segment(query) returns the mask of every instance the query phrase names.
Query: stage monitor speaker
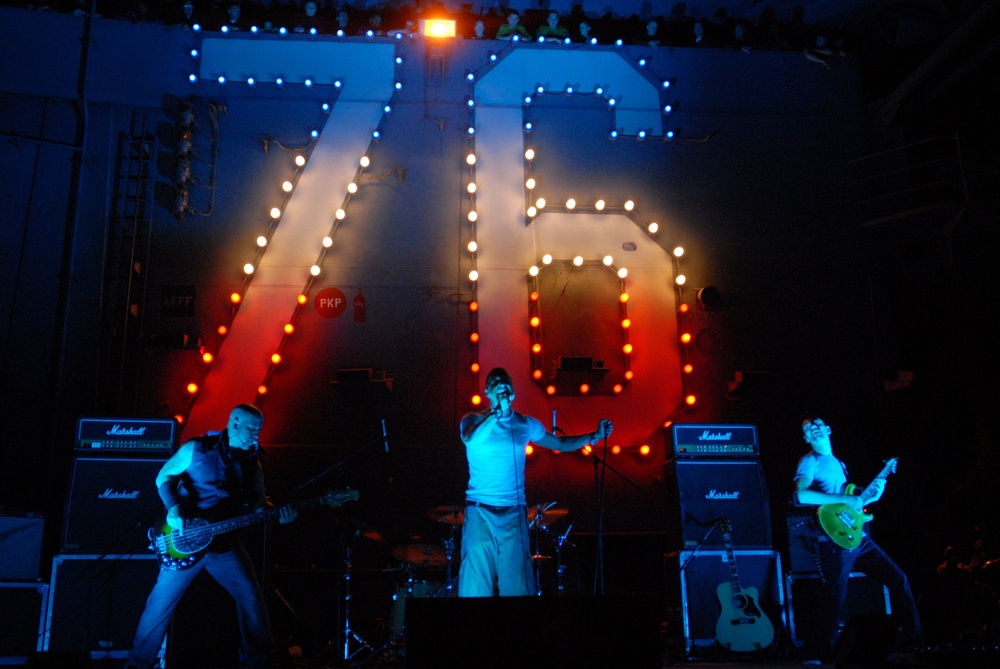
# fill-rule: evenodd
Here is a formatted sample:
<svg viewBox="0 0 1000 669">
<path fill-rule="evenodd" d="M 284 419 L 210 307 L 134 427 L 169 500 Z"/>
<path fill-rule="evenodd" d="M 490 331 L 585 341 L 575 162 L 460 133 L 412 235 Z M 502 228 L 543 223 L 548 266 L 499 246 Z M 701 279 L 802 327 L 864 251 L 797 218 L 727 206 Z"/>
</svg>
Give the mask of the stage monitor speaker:
<svg viewBox="0 0 1000 669">
<path fill-rule="evenodd" d="M 668 510 L 668 522 L 673 525 L 671 535 L 677 537 L 680 543 L 671 548 L 678 550 L 692 550 L 698 547 L 708 550 L 717 550 L 724 547 L 724 539 L 716 524 L 720 520 L 730 521 L 732 546 L 745 549 L 772 549 L 768 492 L 760 463 L 755 460 L 674 459 L 666 464 L 665 481 L 669 487 L 667 498 L 674 508 Z"/>
<path fill-rule="evenodd" d="M 62 536 L 62 552 L 86 554 L 148 554 L 147 528 L 161 524 L 165 511 L 155 486 L 156 476 L 165 461 L 165 458 L 80 458 L 74 459 Z"/>
<path fill-rule="evenodd" d="M 488 669 L 499 668 L 578 669 L 618 667 L 633 669 L 657 669 L 661 666 L 657 638 L 658 623 L 652 597 L 623 595 L 600 597 L 577 596 L 557 597 L 419 598 L 408 600 L 405 614 L 406 662 L 407 669 Z"/>
<path fill-rule="evenodd" d="M 9 664 L 23 665 L 27 659 L 41 648 L 40 632 L 43 628 L 47 601 L 48 584 L 35 582 L 1 582 L 0 587 L 0 618 L 3 622 L 3 630 L 0 634 L 0 665 Z"/>
<path fill-rule="evenodd" d="M 715 648 L 716 627 L 722 611 L 716 590 L 721 583 L 731 583 L 733 571 L 726 551 L 700 551 L 696 553 L 686 551 L 665 556 L 666 583 L 668 607 L 682 614 L 680 630 L 687 650 Z M 743 589 L 755 588 L 759 599 L 758 606 L 774 627 L 776 640 L 784 620 L 784 597 L 779 553 L 771 550 L 734 550 L 736 574 Z"/>
<path fill-rule="evenodd" d="M 37 514 L 19 514 L 11 515 L 0 515 L 0 580 L 38 580 L 40 573 L 40 564 L 44 530 L 44 516 Z"/>
<path fill-rule="evenodd" d="M 159 561 L 154 554 L 140 556 L 100 555 L 56 555 L 53 559 L 46 623 L 43 632 L 43 649 L 47 651 L 87 651 L 95 657 L 124 657 L 131 648 L 137 623 L 159 572 Z"/>
<path fill-rule="evenodd" d="M 814 629 L 813 618 L 819 599 L 821 585 L 818 574 L 790 574 L 786 574 L 787 609 L 790 635 L 795 643 L 801 645 Z M 885 586 L 859 572 L 851 572 L 848 584 L 848 592 L 841 618 L 842 623 L 859 616 L 884 615 L 892 613 L 889 592 Z"/>
</svg>

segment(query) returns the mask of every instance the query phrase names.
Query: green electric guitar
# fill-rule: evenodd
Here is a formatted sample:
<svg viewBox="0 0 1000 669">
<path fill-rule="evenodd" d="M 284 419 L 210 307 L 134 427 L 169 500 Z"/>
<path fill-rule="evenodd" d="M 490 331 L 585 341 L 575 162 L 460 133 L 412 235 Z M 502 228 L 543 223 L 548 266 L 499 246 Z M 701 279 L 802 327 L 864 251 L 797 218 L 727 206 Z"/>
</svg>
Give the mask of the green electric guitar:
<svg viewBox="0 0 1000 669">
<path fill-rule="evenodd" d="M 731 522 L 727 519 L 722 519 L 716 523 L 724 538 L 731 578 L 717 587 L 717 595 L 721 608 L 721 613 L 716 626 L 716 642 L 722 647 L 735 652 L 749 652 L 758 651 L 770 646 L 774 639 L 774 629 L 771 622 L 758 606 L 758 591 L 755 587 L 741 588 L 734 552 L 731 540 Z"/>
<path fill-rule="evenodd" d="M 838 545 L 846 549 L 856 548 L 862 541 L 864 524 L 872 520 L 873 516 L 866 513 L 857 511 L 845 503 L 822 504 L 817 511 L 818 520 L 825 533 Z M 879 473 L 860 495 L 863 504 L 868 502 L 875 494 L 875 483 L 879 480 L 883 480 L 896 471 L 898 458 L 890 458 Z"/>
</svg>

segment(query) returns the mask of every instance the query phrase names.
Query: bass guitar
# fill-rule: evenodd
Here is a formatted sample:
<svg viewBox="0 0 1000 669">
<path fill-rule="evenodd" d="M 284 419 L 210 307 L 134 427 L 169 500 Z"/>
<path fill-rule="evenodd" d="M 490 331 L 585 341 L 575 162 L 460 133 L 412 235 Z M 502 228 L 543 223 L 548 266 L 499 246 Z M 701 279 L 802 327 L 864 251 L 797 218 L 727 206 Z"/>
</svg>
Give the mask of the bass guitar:
<svg viewBox="0 0 1000 669">
<path fill-rule="evenodd" d="M 873 515 L 858 511 L 845 503 L 832 503 L 821 505 L 817 511 L 817 516 L 819 524 L 832 541 L 843 548 L 848 549 L 856 548 L 862 541 L 864 524 L 872 520 Z M 862 504 L 867 503 L 876 493 L 876 481 L 885 480 L 888 476 L 896 471 L 898 458 L 890 458 L 879 473 L 860 495 Z"/>
<path fill-rule="evenodd" d="M 177 530 L 166 524 L 159 528 L 150 528 L 148 534 L 150 541 L 150 549 L 158 556 L 162 566 L 171 570 L 182 570 L 193 566 L 201 557 L 215 536 L 277 518 L 284 507 L 274 507 L 265 510 L 212 523 L 203 518 L 193 518 L 185 519 L 183 530 Z M 359 492 L 355 490 L 329 492 L 321 497 L 303 501 L 292 505 L 299 509 L 322 505 L 338 507 L 345 503 L 359 498 Z"/>
<path fill-rule="evenodd" d="M 722 610 L 716 626 L 716 642 L 728 650 L 739 652 L 749 652 L 758 651 L 771 645 L 774 638 L 774 629 L 771 622 L 758 605 L 758 593 L 756 588 L 752 587 L 745 588 L 741 587 L 734 553 L 731 540 L 731 522 L 727 519 L 722 519 L 716 523 L 723 536 L 730 572 L 730 580 L 717 586 L 717 596 Z"/>
</svg>

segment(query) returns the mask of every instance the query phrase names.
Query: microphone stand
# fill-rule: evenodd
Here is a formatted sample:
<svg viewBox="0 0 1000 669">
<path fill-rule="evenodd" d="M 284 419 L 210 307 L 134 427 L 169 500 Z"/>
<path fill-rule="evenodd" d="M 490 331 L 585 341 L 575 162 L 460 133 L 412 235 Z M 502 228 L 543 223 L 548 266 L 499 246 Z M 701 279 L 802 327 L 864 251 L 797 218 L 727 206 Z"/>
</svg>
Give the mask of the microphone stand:
<svg viewBox="0 0 1000 669">
<path fill-rule="evenodd" d="M 604 498 L 603 491 L 606 470 L 610 470 L 639 492 L 642 488 L 607 462 L 608 440 L 608 434 L 604 433 L 603 456 L 598 456 L 592 453 L 595 475 L 595 482 L 597 517 L 596 550 L 596 558 L 594 588 L 594 595 L 604 595 L 604 538 L 603 533 L 604 511 Z"/>
<path fill-rule="evenodd" d="M 347 455 L 329 467 L 297 486 L 295 490 L 300 491 L 321 478 L 334 471 L 342 468 L 349 462 L 370 448 L 378 444 L 383 444 L 388 454 L 388 438 L 385 426 L 385 421 L 383 418 L 381 427 L 382 434 L 376 437 L 358 449 Z"/>
</svg>

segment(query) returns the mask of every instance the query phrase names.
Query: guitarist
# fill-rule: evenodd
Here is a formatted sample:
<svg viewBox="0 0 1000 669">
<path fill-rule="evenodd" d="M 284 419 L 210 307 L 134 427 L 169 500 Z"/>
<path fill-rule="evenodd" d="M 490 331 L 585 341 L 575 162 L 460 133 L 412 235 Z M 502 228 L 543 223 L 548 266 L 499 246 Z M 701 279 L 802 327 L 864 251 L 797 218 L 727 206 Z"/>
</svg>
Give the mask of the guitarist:
<svg viewBox="0 0 1000 669">
<path fill-rule="evenodd" d="M 235 515 L 244 507 L 244 513 L 262 510 L 266 505 L 261 464 L 262 451 L 257 441 L 264 417 L 258 408 L 249 404 L 240 404 L 231 411 L 226 429 L 195 438 L 183 444 L 164 464 L 156 478 L 157 489 L 166 509 L 166 521 L 170 528 L 184 531 L 185 519 L 196 516 Z M 264 669 L 270 665 L 273 643 L 265 602 L 250 560 L 242 544 L 232 535 L 217 537 L 195 563 L 187 569 L 175 570 L 162 566 L 137 627 L 133 647 L 129 653 L 126 669 L 150 669 L 154 665 L 176 605 L 197 574 L 204 568 L 235 600 L 243 646 L 240 669 Z M 285 507 L 279 513 L 280 523 L 292 522 L 298 514 L 293 507 Z"/>
<path fill-rule="evenodd" d="M 816 544 L 821 566 L 821 593 L 815 614 L 814 638 L 806 639 L 803 649 L 806 664 L 818 664 L 830 655 L 837 640 L 839 616 L 846 599 L 850 573 L 858 570 L 889 588 L 895 622 L 902 632 L 900 643 L 904 649 L 915 649 L 922 645 L 923 634 L 920 619 L 907 577 L 889 556 L 866 533 L 854 549 L 845 549 L 830 540 L 823 540 Z M 819 417 L 804 420 L 802 424 L 803 437 L 811 450 L 799 460 L 794 480 L 796 502 L 801 505 L 845 504 L 858 512 L 862 512 L 863 503 L 848 484 L 846 465 L 833 455 L 830 437 L 832 429 Z M 867 502 L 875 502 L 881 497 L 886 481 L 878 477 L 873 483 L 875 493 Z"/>
</svg>

